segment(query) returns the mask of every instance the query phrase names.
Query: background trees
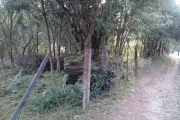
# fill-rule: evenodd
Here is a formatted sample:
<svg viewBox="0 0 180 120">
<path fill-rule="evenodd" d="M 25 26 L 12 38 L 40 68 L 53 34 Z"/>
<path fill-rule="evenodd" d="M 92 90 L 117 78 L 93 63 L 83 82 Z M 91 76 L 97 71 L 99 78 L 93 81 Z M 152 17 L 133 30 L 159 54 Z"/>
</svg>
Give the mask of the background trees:
<svg viewBox="0 0 180 120">
<path fill-rule="evenodd" d="M 78 53 L 85 50 L 84 49 L 85 44 L 92 43 L 93 53 L 95 55 L 101 54 L 100 51 L 104 49 L 101 47 L 105 45 L 109 46 L 110 52 L 115 57 L 121 57 L 123 54 L 126 39 L 133 36 L 138 36 L 142 41 L 144 49 L 143 52 L 145 58 L 148 52 L 146 46 L 151 46 L 150 41 L 153 48 L 160 46 L 160 44 L 165 45 L 164 38 L 173 38 L 178 39 L 178 20 L 174 18 L 179 16 L 178 9 L 171 9 L 177 7 L 174 3 L 168 0 L 164 1 L 147 1 L 143 0 L 137 1 L 129 0 L 131 1 L 117 1 L 109 0 L 104 3 L 100 0 L 92 1 L 83 1 L 77 0 L 73 1 L 55 0 L 44 0 L 44 13 L 40 2 L 36 1 L 20 1 L 22 0 L 14 1 L 4 0 L 1 4 L 1 30 L 2 38 L 1 43 L 6 44 L 6 51 L 12 63 L 15 57 L 14 52 L 18 55 L 23 54 L 21 55 L 27 54 L 30 52 L 38 53 L 40 49 L 41 53 L 47 53 L 46 47 L 48 43 L 52 44 L 48 47 L 51 49 L 54 56 L 60 51 L 60 48 L 64 48 L 64 53 Z M 49 42 L 47 43 L 45 39 L 47 38 L 45 29 L 47 24 L 49 27 Z M 44 14 L 46 13 L 47 22 L 42 22 Z M 153 49 L 152 55 L 158 50 Z M 87 37 L 92 35 L 92 39 Z"/>
</svg>

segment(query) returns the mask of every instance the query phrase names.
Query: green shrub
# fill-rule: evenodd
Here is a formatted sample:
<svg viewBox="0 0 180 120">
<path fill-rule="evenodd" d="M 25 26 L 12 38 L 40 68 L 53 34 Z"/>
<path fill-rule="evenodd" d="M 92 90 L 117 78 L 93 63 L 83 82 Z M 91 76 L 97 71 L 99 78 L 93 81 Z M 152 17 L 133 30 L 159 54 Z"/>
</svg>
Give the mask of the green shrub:
<svg viewBox="0 0 180 120">
<path fill-rule="evenodd" d="M 113 72 L 114 71 L 110 69 L 105 72 L 100 73 L 96 74 L 98 72 L 94 72 L 91 76 L 91 88 L 92 96 L 94 97 L 98 95 L 98 93 L 99 95 L 101 91 L 109 91 L 113 86 L 113 78 L 117 75 Z"/>
<path fill-rule="evenodd" d="M 63 89 L 58 86 L 53 86 L 46 84 L 46 88 L 44 88 L 43 92 L 41 88 L 38 88 L 43 86 L 39 86 L 38 85 L 37 90 L 41 89 L 41 92 L 36 94 L 32 96 L 31 97 L 28 102 L 36 107 L 33 108 L 35 109 L 33 110 L 37 110 L 39 112 L 45 110 L 52 109 L 54 106 L 59 105 L 72 105 L 76 106 L 79 105 L 82 103 L 78 101 L 81 101 L 82 99 L 82 94 L 81 87 L 78 85 L 69 85 L 67 88 Z M 79 102 L 79 104 L 77 103 Z M 76 103 L 78 104 L 75 104 Z"/>
<path fill-rule="evenodd" d="M 82 88 L 83 88 L 81 84 L 69 85 L 68 84 L 65 88 L 61 87 L 60 81 L 53 81 L 55 82 L 53 85 L 49 82 L 48 81 L 50 77 L 50 76 L 49 72 L 46 72 L 38 83 L 34 89 L 31 94 L 31 96 L 28 100 L 27 104 L 31 105 L 31 108 L 29 108 L 38 112 L 44 112 L 47 110 L 51 109 L 55 106 L 62 105 L 73 106 L 81 106 L 82 104 L 83 95 L 82 92 Z M 115 75 L 115 73 L 111 70 L 109 70 L 103 73 L 101 72 L 100 71 L 98 67 L 94 67 L 92 70 L 91 83 L 91 97 L 99 95 L 101 91 L 107 91 L 113 86 L 113 82 L 112 80 Z"/>
<path fill-rule="evenodd" d="M 16 91 L 19 91 L 17 90 L 22 89 L 23 84 L 22 73 L 24 71 L 20 70 L 14 77 L 9 80 L 8 90 L 12 92 L 12 93 L 16 93 Z"/>
</svg>

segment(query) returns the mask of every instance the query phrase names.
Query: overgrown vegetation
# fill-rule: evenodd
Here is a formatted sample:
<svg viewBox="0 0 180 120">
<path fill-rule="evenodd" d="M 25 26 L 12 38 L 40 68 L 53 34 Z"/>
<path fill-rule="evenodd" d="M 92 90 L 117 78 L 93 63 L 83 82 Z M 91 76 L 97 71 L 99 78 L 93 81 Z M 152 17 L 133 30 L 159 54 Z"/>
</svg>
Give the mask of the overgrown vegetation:
<svg viewBox="0 0 180 120">
<path fill-rule="evenodd" d="M 178 7 L 173 0 L 124 0 L 107 0 L 103 2 L 102 0 L 42 0 L 38 1 L 22 0 L 2 0 L 0 3 L 0 52 L 0 68 L 3 72 L 0 75 L 0 97 L 1 103 L 0 114 L 3 119 L 7 119 L 9 114 L 14 111 L 2 112 L 4 109 L 10 109 L 10 105 L 15 107 L 28 86 L 34 74 L 37 70 L 43 60 L 44 56 L 49 53 L 51 57 L 46 66 L 26 105 L 24 116 L 28 116 L 27 113 L 33 113 L 42 114 L 59 107 L 78 106 L 82 106 L 82 94 L 83 92 L 82 81 L 73 85 L 64 85 L 63 77 L 64 73 L 64 66 L 70 62 L 64 63 L 63 57 L 69 56 L 66 58 L 71 59 L 72 63 L 77 65 L 65 68 L 68 74 L 81 73 L 84 80 L 91 81 L 90 91 L 91 90 L 90 98 L 95 98 L 103 93 L 107 94 L 116 84 L 115 77 L 126 82 L 132 81 L 128 76 L 134 76 L 135 68 L 142 68 L 144 64 L 137 64 L 143 61 L 151 63 L 151 60 L 156 60 L 163 56 L 168 54 L 173 47 L 178 45 L 179 38 L 180 24 L 179 20 L 180 16 Z M 97 65 L 91 65 L 92 60 L 98 63 Z M 5 108 L 3 107 L 9 102 L 10 104 Z M 19 116 L 21 119 L 27 118 Z M 80 54 L 80 57 L 75 56 Z M 135 56 L 137 57 L 135 61 Z"/>
<path fill-rule="evenodd" d="M 55 75 L 55 80 L 53 84 L 49 81 L 51 78 L 50 72 L 45 72 L 41 77 L 31 94 L 31 95 L 26 103 L 25 107 L 26 113 L 22 113 L 21 117 L 18 119 L 28 119 L 27 113 L 31 114 L 37 113 L 42 114 L 52 110 L 59 106 L 65 106 L 67 109 L 69 105 L 71 109 L 77 109 L 73 107 L 81 107 L 82 103 L 82 85 L 78 84 L 73 85 L 69 85 L 65 87 L 63 87 L 63 79 L 59 78 L 59 74 Z M 8 80 L 5 79 L 1 79 L 1 83 L 3 83 L 3 86 L 0 86 L 0 91 L 1 89 L 0 95 L 2 100 L 1 101 L 1 107 L 0 111 L 2 112 L 1 119 L 8 119 L 10 116 L 9 110 L 7 109 L 11 109 L 11 113 L 13 111 L 12 106 L 15 108 L 17 104 L 17 102 L 21 99 L 33 76 L 27 74 L 23 74 L 23 71 L 19 71 L 17 75 L 8 78 Z M 99 96 L 101 91 L 106 91 L 110 89 L 112 82 L 112 78 L 114 77 L 114 73 L 109 71 L 105 74 L 103 74 L 99 76 L 99 78 L 94 79 L 94 81 L 92 86 L 91 97 L 95 98 L 95 97 Z M 12 103 L 5 107 L 4 105 L 8 102 Z M 8 112 L 3 112 L 4 110 Z"/>
<path fill-rule="evenodd" d="M 114 85 L 113 77 L 114 78 L 116 77 L 116 73 L 114 71 L 110 70 L 108 70 L 104 72 L 99 73 L 98 71 L 100 70 L 96 67 L 94 67 L 92 71 L 91 80 L 91 90 L 93 94 L 93 96 L 95 96 L 99 94 L 100 94 L 101 91 L 109 91 Z"/>
<path fill-rule="evenodd" d="M 53 85 L 50 81 L 51 79 L 51 75 L 49 71 L 43 73 L 36 85 L 22 111 L 20 115 L 19 120 L 34 119 L 38 119 L 42 118 L 50 120 L 57 120 L 61 118 L 68 119 L 74 119 L 74 116 L 78 115 L 83 113 L 82 108 L 82 86 L 79 84 L 73 85 L 69 85 L 63 88 L 63 77 L 59 77 L 59 75 L 55 73 L 55 80 Z M 99 68 L 95 67 L 92 71 L 92 76 L 91 97 L 94 101 L 104 98 L 101 96 L 108 96 L 112 97 L 112 100 L 116 99 L 127 93 L 129 91 L 127 85 L 131 85 L 134 80 L 134 78 L 132 75 L 128 83 L 120 77 L 123 72 L 117 71 L 114 66 L 113 69 L 109 69 L 109 71 L 105 74 L 99 72 Z M 1 110 L 0 108 L 2 119 L 8 119 L 16 106 L 18 101 L 21 99 L 33 76 L 26 74 L 21 74 L 24 72 L 20 71 L 16 75 L 10 76 L 7 72 L 1 75 L 1 83 L 4 83 L 0 85 L 1 93 L 0 104 Z M 140 63 L 139 69 L 149 66 L 152 62 L 142 59 Z M 158 57 L 154 60 L 157 62 L 166 62 L 170 59 L 165 57 L 158 58 Z M 109 87 L 114 87 L 115 84 L 117 86 L 114 91 L 108 92 Z M 133 69 L 129 72 L 133 73 Z M 115 73 L 118 75 L 116 79 Z M 121 71 L 125 69 L 126 68 L 122 68 Z M 4 106 L 5 103 L 8 106 Z"/>
<path fill-rule="evenodd" d="M 64 87 L 63 86 L 62 80 L 57 80 L 60 82 L 52 84 L 46 80 L 47 78 L 48 77 L 43 75 L 43 78 L 41 78 L 39 85 L 38 83 L 34 91 L 32 96 L 30 98 L 28 103 L 34 106 L 34 109 L 32 110 L 36 110 L 39 112 L 45 112 L 42 110 L 46 110 L 45 111 L 59 105 L 72 105 L 73 107 L 82 105 L 82 84 L 68 85 Z M 91 83 L 92 83 L 91 88 L 91 97 L 99 96 L 101 92 L 110 90 L 114 84 L 113 83 L 113 78 L 115 77 L 115 73 L 110 70 L 104 73 L 100 74 L 92 74 Z M 44 78 L 45 76 L 46 78 L 45 80 Z M 19 87 L 20 89 L 22 88 L 20 87 Z"/>
<path fill-rule="evenodd" d="M 34 54 L 33 53 L 26 55 L 17 57 L 16 61 L 15 59 L 15 64 L 20 68 L 23 70 L 23 74 L 31 74 L 35 73 L 40 66 L 40 65 L 42 62 L 45 56 L 46 55 L 38 54 Z M 63 57 L 61 57 L 60 62 L 60 69 L 62 70 L 64 69 L 63 65 L 64 67 L 64 62 Z M 48 61 L 44 69 L 44 71 L 50 71 L 50 61 Z M 53 66 L 55 70 L 57 68 L 56 64 L 57 66 L 57 61 L 55 57 L 53 57 Z"/>
</svg>

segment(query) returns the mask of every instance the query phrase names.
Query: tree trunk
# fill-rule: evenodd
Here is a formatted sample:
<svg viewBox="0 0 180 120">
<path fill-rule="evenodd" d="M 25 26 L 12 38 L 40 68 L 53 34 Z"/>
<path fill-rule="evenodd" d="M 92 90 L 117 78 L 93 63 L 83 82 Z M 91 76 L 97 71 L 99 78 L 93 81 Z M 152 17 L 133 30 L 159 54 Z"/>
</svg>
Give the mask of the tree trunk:
<svg viewBox="0 0 180 120">
<path fill-rule="evenodd" d="M 129 61 L 129 38 L 127 38 L 127 60 L 126 73 L 126 81 L 128 81 L 129 73 L 129 67 L 128 69 L 129 65 L 128 63 Z"/>
<path fill-rule="evenodd" d="M 60 50 L 60 43 L 58 43 L 57 46 L 57 51 L 58 49 L 57 54 L 58 52 L 57 57 L 57 71 L 60 75 L 61 73 L 61 62 L 60 55 L 61 57 Z M 59 41 L 58 39 L 57 41 Z"/>
<path fill-rule="evenodd" d="M 143 48 L 144 44 L 142 40 L 142 44 L 139 52 L 141 58 L 142 56 L 143 58 Z"/>
<path fill-rule="evenodd" d="M 157 51 L 158 41 L 156 40 L 154 47 L 154 55 L 157 55 Z"/>
<path fill-rule="evenodd" d="M 10 46 L 9 44 L 10 49 L 9 47 L 10 51 L 10 58 L 12 66 L 14 66 L 13 54 L 13 50 L 12 45 L 13 44 L 12 39 L 12 35 L 13 21 L 13 12 L 12 15 L 10 17 L 10 23 L 9 34 Z"/>
<path fill-rule="evenodd" d="M 38 54 L 39 53 L 38 50 L 39 41 L 38 38 L 39 40 L 38 29 L 38 25 L 37 27 L 37 31 L 36 35 L 37 33 L 36 40 L 36 53 Z"/>
<path fill-rule="evenodd" d="M 151 42 L 150 45 L 150 57 L 152 60 L 153 54 L 153 42 Z"/>
<path fill-rule="evenodd" d="M 108 70 L 108 45 L 106 40 L 101 40 L 104 41 L 105 44 L 102 44 L 103 47 L 102 52 L 102 59 L 101 57 L 102 62 L 101 60 L 102 71 L 105 72 Z M 102 38 L 103 38 L 103 37 L 102 36 Z"/>
<path fill-rule="evenodd" d="M 4 69 L 4 63 L 2 58 L 0 58 L 0 62 L 2 69 L 3 71 Z"/>
<path fill-rule="evenodd" d="M 162 47 L 161 51 L 162 55 L 164 55 L 165 45 L 162 45 Z"/>
<path fill-rule="evenodd" d="M 33 52 L 34 55 L 36 53 L 36 49 L 35 40 L 32 40 Z"/>
<path fill-rule="evenodd" d="M 71 54 L 71 37 L 69 33 L 68 36 L 68 54 Z"/>
<path fill-rule="evenodd" d="M 160 43 L 158 53 L 159 58 L 161 54 L 161 51 L 162 41 L 160 41 Z"/>
<path fill-rule="evenodd" d="M 73 41 L 75 45 L 76 50 L 79 52 L 81 51 L 80 48 L 80 47 L 76 41 L 76 40 L 72 33 L 72 29 L 70 23 L 68 23 L 68 30 L 69 36 L 70 40 L 69 38 L 70 42 L 70 46 L 72 41 Z"/>
<path fill-rule="evenodd" d="M 47 31 L 48 41 L 49 54 L 51 55 L 50 60 L 51 74 L 53 80 L 54 80 L 54 76 L 53 67 L 53 61 L 52 57 L 51 44 L 50 36 L 49 27 L 46 14 L 44 6 L 44 0 L 41 0 L 42 8 L 42 13 L 44 17 L 45 22 Z"/>
<path fill-rule="evenodd" d="M 58 56 L 57 61 L 57 71 L 60 75 L 61 73 L 61 63 L 60 59 L 61 55 L 60 46 L 61 34 L 62 30 L 62 26 L 60 24 L 60 31 L 59 36 L 57 40 L 57 58 Z"/>
<path fill-rule="evenodd" d="M 84 58 L 83 73 L 83 108 L 84 110 L 89 102 L 90 92 L 90 84 L 91 68 L 91 46 L 92 36 L 94 32 L 94 28 L 95 22 L 94 19 L 92 22 L 91 20 L 89 32 L 87 37 L 86 40 L 84 50 Z"/>
<path fill-rule="evenodd" d="M 29 40 L 23 48 L 22 56 L 24 56 L 26 50 L 28 46 L 31 42 L 33 39 L 33 35 L 32 24 L 30 15 L 27 17 L 29 17 L 30 25 L 30 31 L 29 36 Z M 34 46 L 34 41 L 33 43 L 33 48 Z M 34 48 L 33 49 L 34 51 Z"/>
<path fill-rule="evenodd" d="M 5 53 L 5 48 L 3 43 L 1 46 L 0 44 L 0 64 L 2 68 L 3 71 L 4 69 L 4 64 L 3 60 Z"/>
<path fill-rule="evenodd" d="M 137 78 L 138 72 L 138 45 L 136 43 L 135 50 L 135 75 Z"/>
<path fill-rule="evenodd" d="M 0 20 L 0 22 L 1 28 L 3 32 L 5 39 L 5 44 L 8 55 L 11 61 L 12 66 L 13 66 L 12 62 L 13 64 L 12 51 L 10 48 L 12 43 L 11 40 L 9 43 L 9 39 L 7 33 L 6 35 L 6 31 L 4 27 L 3 26 L 3 22 L 2 24 Z M 9 44 L 10 44 L 10 45 L 9 46 Z"/>
<path fill-rule="evenodd" d="M 115 57 L 119 56 L 120 52 L 119 54 L 119 51 L 121 45 L 119 44 L 122 44 L 122 37 L 124 33 L 124 26 L 125 24 L 122 25 L 123 21 L 124 20 L 120 20 L 118 27 L 117 34 L 116 43 L 115 47 L 114 52 Z"/>
<path fill-rule="evenodd" d="M 84 50 L 84 64 L 83 68 L 84 66 L 83 71 L 83 108 L 84 110 L 89 102 L 90 94 L 90 84 L 91 68 L 91 44 L 87 44 L 89 45 L 85 45 Z"/>
<path fill-rule="evenodd" d="M 168 40 L 168 44 L 167 53 L 169 56 L 170 52 L 170 40 Z"/>
<path fill-rule="evenodd" d="M 55 46 L 56 39 L 54 35 L 53 36 L 53 54 L 55 58 L 56 53 Z"/>
</svg>

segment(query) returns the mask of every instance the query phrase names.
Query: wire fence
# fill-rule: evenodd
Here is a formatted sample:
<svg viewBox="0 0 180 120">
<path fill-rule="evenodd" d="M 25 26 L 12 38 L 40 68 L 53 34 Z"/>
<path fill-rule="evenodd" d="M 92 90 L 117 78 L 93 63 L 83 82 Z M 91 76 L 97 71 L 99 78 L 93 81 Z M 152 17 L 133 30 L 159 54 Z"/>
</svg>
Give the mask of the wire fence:
<svg viewBox="0 0 180 120">
<path fill-rule="evenodd" d="M 57 112 L 48 118 L 46 119 L 49 120 L 53 120 L 51 119 L 55 120 L 60 116 L 67 112 L 69 110 L 73 108 L 78 106 L 79 109 L 80 106 L 78 105 L 82 104 L 83 100 L 82 98 L 81 100 L 80 100 L 77 102 L 67 106 L 61 110 L 58 112 Z M 99 88 L 90 93 L 90 98 L 94 97 L 95 94 L 99 93 L 100 90 L 101 92 L 101 88 Z M 20 78 L 22 74 L 21 75 L 22 69 L 18 74 L 13 77 L 12 80 L 16 80 Z M 19 117 L 23 115 L 23 113 L 22 115 L 20 112 Z M 24 107 L 27 105 L 26 103 Z M 56 109 L 55 105 L 54 108 L 55 109 Z"/>
<path fill-rule="evenodd" d="M 58 116 L 65 113 L 66 112 L 70 109 L 80 104 L 82 104 L 83 100 L 82 98 L 80 101 L 79 99 L 79 101 L 67 106 L 62 110 L 60 110 L 60 113 L 58 113 L 54 114 L 52 118 L 57 119 Z M 102 88 L 96 88 L 95 90 L 91 91 L 90 96 L 90 98 L 94 97 L 94 95 L 100 92 Z M 113 69 L 117 69 L 117 65 L 118 66 L 116 62 L 114 61 L 112 61 L 110 65 Z M 33 56 L 26 59 L 29 60 L 36 59 L 34 60 L 38 59 Z M 22 73 L 22 69 L 21 71 L 12 79 L 17 79 L 17 76 L 19 76 L 19 73 Z M 102 83 L 101 84 L 105 81 L 101 81 Z M 90 89 L 89 87 L 88 89 Z"/>
</svg>

